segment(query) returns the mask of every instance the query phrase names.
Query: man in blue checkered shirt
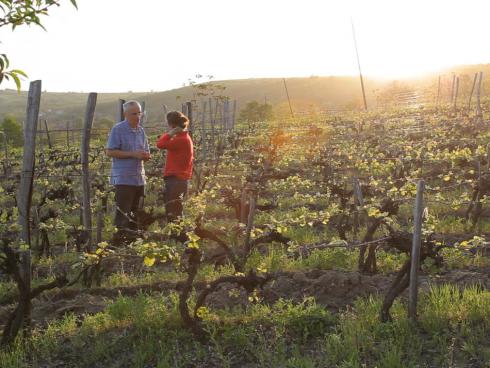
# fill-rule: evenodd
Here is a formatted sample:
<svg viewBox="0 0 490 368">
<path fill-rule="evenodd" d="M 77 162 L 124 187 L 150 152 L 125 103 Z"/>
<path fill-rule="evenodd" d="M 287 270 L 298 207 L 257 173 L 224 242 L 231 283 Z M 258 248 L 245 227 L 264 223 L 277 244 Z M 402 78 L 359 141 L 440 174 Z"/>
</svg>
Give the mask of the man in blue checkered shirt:
<svg viewBox="0 0 490 368">
<path fill-rule="evenodd" d="M 132 232 L 127 230 L 137 230 L 137 220 L 136 215 L 140 202 L 144 196 L 144 187 L 146 183 L 145 177 L 144 162 L 151 158 L 149 150 L 148 140 L 143 128 L 140 123 L 142 115 L 141 106 L 137 101 L 128 101 L 123 106 L 125 120 L 118 123 L 112 128 L 109 137 L 106 148 L 106 154 L 112 158 L 111 183 L 115 186 L 115 194 L 116 212 L 114 224 L 119 229 L 114 240 L 123 242 L 133 238 Z"/>
</svg>

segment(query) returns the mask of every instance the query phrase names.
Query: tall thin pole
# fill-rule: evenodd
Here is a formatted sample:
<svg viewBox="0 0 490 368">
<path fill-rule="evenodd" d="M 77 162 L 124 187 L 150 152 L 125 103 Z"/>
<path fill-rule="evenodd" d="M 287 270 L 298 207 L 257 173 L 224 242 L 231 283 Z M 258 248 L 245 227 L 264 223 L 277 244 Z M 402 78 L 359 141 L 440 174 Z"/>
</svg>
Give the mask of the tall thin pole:
<svg viewBox="0 0 490 368">
<path fill-rule="evenodd" d="M 91 210 L 90 187 L 89 157 L 90 141 L 90 136 L 93 123 L 97 99 L 97 93 L 89 93 L 86 110 L 84 125 L 82 133 L 81 149 L 80 153 L 82 170 L 83 215 L 82 220 L 85 233 L 86 231 L 87 237 L 86 250 L 90 250 L 92 243 L 92 214 Z"/>
<path fill-rule="evenodd" d="M 420 180 L 417 185 L 417 189 L 416 200 L 414 210 L 414 229 L 412 243 L 410 275 L 409 292 L 409 303 L 408 314 L 410 319 L 414 321 L 416 320 L 417 303 L 418 293 L 418 271 L 420 264 L 420 252 L 422 237 L 423 207 L 423 194 L 425 186 L 425 180 Z"/>
<path fill-rule="evenodd" d="M 436 96 L 436 108 L 438 107 L 439 103 L 440 94 L 441 80 L 441 76 L 439 76 L 438 79 L 437 98 Z"/>
<path fill-rule="evenodd" d="M 455 88 L 454 95 L 453 108 L 455 112 L 457 107 L 457 103 L 459 88 L 459 77 L 460 76 L 456 77 L 456 83 Z"/>
<path fill-rule="evenodd" d="M 481 72 L 479 72 L 479 78 L 477 83 L 476 98 L 476 104 L 477 120 L 481 122 L 481 121 L 483 117 L 482 113 L 480 97 L 481 95 L 481 91 L 482 79 L 483 73 Z"/>
<path fill-rule="evenodd" d="M 364 85 L 362 73 L 360 64 L 360 60 L 358 50 L 355 32 L 354 24 L 352 19 L 351 18 L 352 31 L 353 35 L 353 39 L 356 52 L 357 59 L 361 86 L 363 98 L 364 105 L 364 109 L 367 111 L 368 110 L 366 98 Z"/>
<path fill-rule="evenodd" d="M 283 78 L 283 81 L 287 97 L 290 110 L 291 116 L 294 120 L 294 114 L 293 112 L 291 103 L 286 82 L 285 78 Z"/>
<path fill-rule="evenodd" d="M 475 87 L 478 75 L 478 73 L 475 73 L 473 82 L 470 94 L 469 96 L 467 109 L 468 113 L 469 113 L 471 106 L 471 101 L 472 97 Z"/>
</svg>

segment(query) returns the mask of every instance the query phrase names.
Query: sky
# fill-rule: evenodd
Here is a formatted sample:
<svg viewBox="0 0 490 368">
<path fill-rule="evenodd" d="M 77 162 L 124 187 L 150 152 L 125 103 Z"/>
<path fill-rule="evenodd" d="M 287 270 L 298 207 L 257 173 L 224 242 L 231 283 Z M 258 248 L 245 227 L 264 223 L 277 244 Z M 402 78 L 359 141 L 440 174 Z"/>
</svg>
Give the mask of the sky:
<svg viewBox="0 0 490 368">
<path fill-rule="evenodd" d="M 94 92 L 161 91 L 180 87 L 196 74 L 211 75 L 217 80 L 268 77 L 292 77 L 342 75 L 358 75 L 351 20 L 354 24 L 362 71 L 365 76 L 390 79 L 410 77 L 461 64 L 490 63 L 490 48 L 487 44 L 490 27 L 488 20 L 490 0 L 445 1 L 433 0 L 251 0 L 244 1 L 204 0 L 165 1 L 161 0 L 77 0 L 80 9 L 73 8 L 68 0 L 64 0 L 61 7 L 52 10 L 43 20 L 47 32 L 36 26 L 16 28 L 13 32 L 7 27 L 0 28 L 0 53 L 6 53 L 14 67 L 25 71 L 29 76 L 22 88 L 28 88 L 28 80 L 42 79 L 43 90 L 52 91 Z M 6 83 L 2 87 L 14 87 Z"/>
</svg>

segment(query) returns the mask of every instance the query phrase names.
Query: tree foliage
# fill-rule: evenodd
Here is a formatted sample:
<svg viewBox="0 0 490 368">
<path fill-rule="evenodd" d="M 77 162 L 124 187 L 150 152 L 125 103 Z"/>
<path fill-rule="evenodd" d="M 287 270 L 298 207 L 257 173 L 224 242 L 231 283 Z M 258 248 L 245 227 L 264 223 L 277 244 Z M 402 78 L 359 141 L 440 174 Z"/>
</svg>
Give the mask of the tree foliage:
<svg viewBox="0 0 490 368">
<path fill-rule="evenodd" d="M 29 25 L 33 24 L 45 29 L 40 18 L 48 15 L 48 10 L 54 6 L 60 6 L 62 0 L 0 0 L 0 27 L 11 26 L 13 31 L 17 27 L 24 25 Z M 18 69 L 8 69 L 10 63 L 6 54 L 0 54 L 0 84 L 5 80 L 13 80 L 16 85 L 18 91 L 20 91 L 21 85 L 20 77 L 27 77 L 26 73 Z M 73 6 L 77 7 L 76 0 L 70 0 Z"/>
<path fill-rule="evenodd" d="M 260 121 L 267 121 L 273 119 L 273 114 L 272 105 L 266 103 L 260 104 L 256 101 L 252 101 L 247 103 L 247 104 L 240 112 L 239 119 L 243 121 L 255 122 Z"/>
<path fill-rule="evenodd" d="M 35 24 L 45 29 L 41 22 L 40 16 L 47 16 L 50 8 L 54 6 L 60 6 L 62 0 L 0 0 L 0 10 L 4 13 L 0 19 L 0 27 L 7 26 L 12 26 L 12 30 L 19 26 Z M 73 6 L 77 7 L 76 0 L 70 0 Z"/>
<path fill-rule="evenodd" d="M 16 117 L 9 115 L 7 115 L 0 124 L 0 129 L 5 135 L 6 133 L 8 143 L 16 147 L 23 145 L 23 132 L 21 124 L 17 122 Z"/>
</svg>

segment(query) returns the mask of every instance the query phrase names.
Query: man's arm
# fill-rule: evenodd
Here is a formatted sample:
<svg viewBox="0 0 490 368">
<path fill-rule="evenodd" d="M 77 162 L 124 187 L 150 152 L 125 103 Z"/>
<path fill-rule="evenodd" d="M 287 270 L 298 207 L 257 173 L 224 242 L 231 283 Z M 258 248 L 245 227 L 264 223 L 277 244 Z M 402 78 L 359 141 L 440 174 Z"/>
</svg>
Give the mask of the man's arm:
<svg viewBox="0 0 490 368">
<path fill-rule="evenodd" d="M 115 158 L 126 159 L 131 158 L 143 160 L 148 160 L 150 157 L 149 152 L 141 151 L 130 151 L 114 150 L 106 149 L 106 152 L 107 156 Z"/>
</svg>

